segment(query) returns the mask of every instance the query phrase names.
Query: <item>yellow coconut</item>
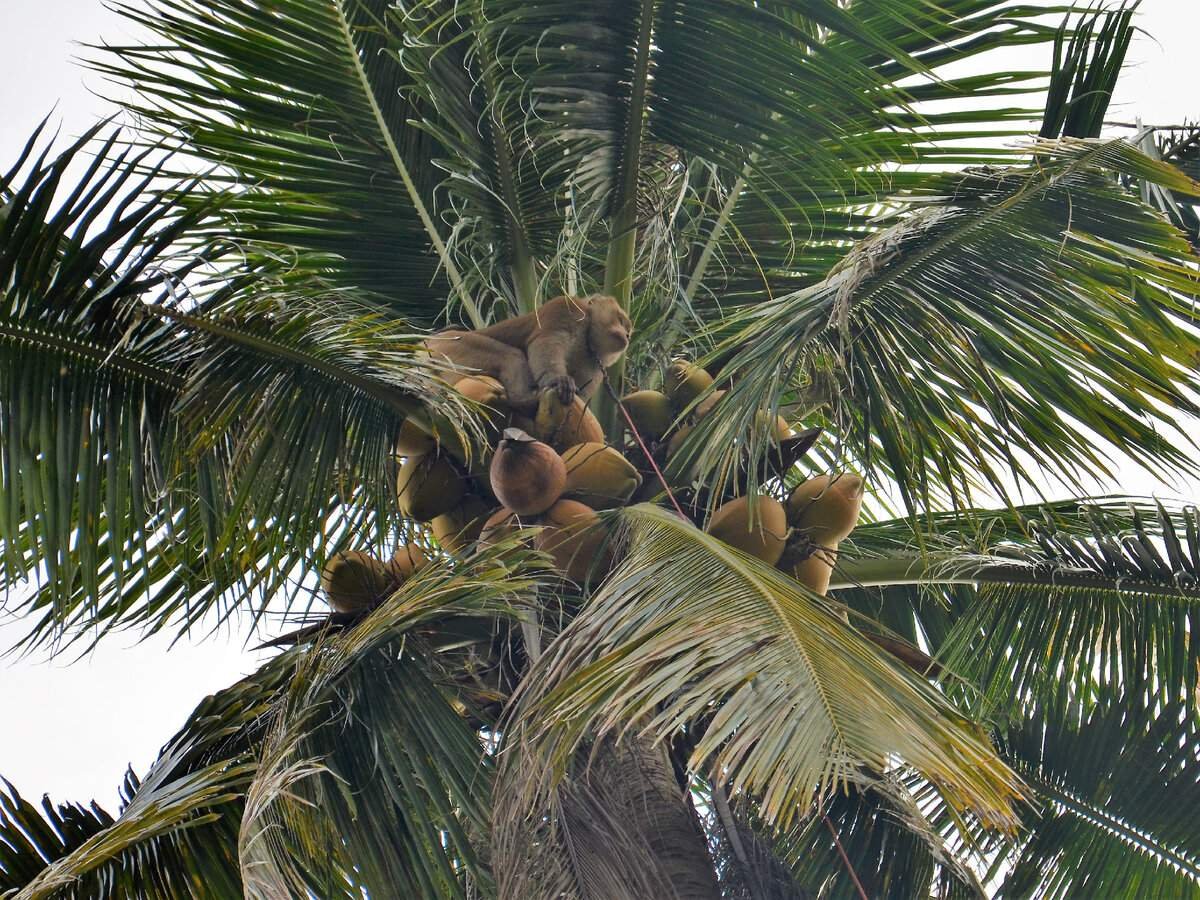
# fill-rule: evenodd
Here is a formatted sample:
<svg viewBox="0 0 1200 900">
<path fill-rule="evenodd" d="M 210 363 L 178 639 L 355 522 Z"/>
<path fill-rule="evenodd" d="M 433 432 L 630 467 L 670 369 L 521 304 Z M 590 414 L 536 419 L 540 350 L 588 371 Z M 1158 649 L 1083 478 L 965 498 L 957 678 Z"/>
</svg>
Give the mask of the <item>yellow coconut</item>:
<svg viewBox="0 0 1200 900">
<path fill-rule="evenodd" d="M 828 548 L 817 548 L 811 555 L 795 564 L 792 569 L 791 574 L 793 578 L 817 594 L 825 595 L 828 589 L 836 557 L 836 546 Z"/>
<path fill-rule="evenodd" d="M 581 396 L 576 396 L 568 407 L 558 407 L 562 415 L 543 415 L 543 410 L 541 405 L 536 425 L 538 437 L 557 450 L 562 450 L 575 445 L 588 442 L 604 442 L 604 430 Z M 552 407 L 556 401 L 545 403 L 545 397 L 553 395 L 547 394 L 543 396 L 543 406 Z"/>
<path fill-rule="evenodd" d="M 458 554 L 470 548 L 478 538 L 492 507 L 481 498 L 476 496 L 467 496 L 455 509 L 433 519 L 430 524 L 430 528 L 441 547 L 451 553 Z"/>
<path fill-rule="evenodd" d="M 713 378 L 700 366 L 685 360 L 674 360 L 668 369 L 664 381 L 664 392 L 677 411 L 685 408 L 713 383 Z"/>
<path fill-rule="evenodd" d="M 638 432 L 646 442 L 660 441 L 670 429 L 675 417 L 669 398 L 662 392 L 651 390 L 641 390 L 623 397 L 621 401 Z"/>
<path fill-rule="evenodd" d="M 718 509 L 710 521 L 707 530 L 709 534 L 772 565 L 778 562 L 784 550 L 787 534 L 786 514 L 783 505 L 772 498 L 764 496 L 743 496 L 727 502 Z"/>
<path fill-rule="evenodd" d="M 509 428 L 504 432 L 505 438 L 498 446 L 492 461 L 490 472 L 491 487 L 498 500 L 506 507 L 519 515 L 534 515 L 544 512 L 561 496 L 566 480 L 566 467 L 561 457 L 548 444 L 538 441 L 519 429 Z"/>
<path fill-rule="evenodd" d="M 428 563 L 428 559 L 420 545 L 409 543 L 399 547 L 387 564 L 388 575 L 393 579 L 393 590 L 410 577 L 418 570 Z"/>
<path fill-rule="evenodd" d="M 428 521 L 453 509 L 459 502 L 465 491 L 465 479 L 446 457 L 439 455 L 429 455 L 422 457 L 410 457 L 401 464 L 398 475 L 397 486 L 400 511 L 407 517 L 423 522 Z"/>
<path fill-rule="evenodd" d="M 778 442 L 790 437 L 794 434 L 787 421 L 781 416 L 775 416 L 773 421 L 766 411 L 760 411 L 756 414 L 755 421 L 756 430 L 763 431 L 770 429 L 773 439 Z"/>
<path fill-rule="evenodd" d="M 389 593 L 394 580 L 383 562 L 364 552 L 348 550 L 337 553 L 328 561 L 321 574 L 321 584 L 334 610 L 343 613 L 353 613 L 368 609 Z"/>
<path fill-rule="evenodd" d="M 567 473 L 564 495 L 582 502 L 595 509 L 605 509 L 623 505 L 637 489 L 641 480 L 638 470 L 614 448 L 598 442 L 588 442 L 568 448 L 562 455 Z"/>
<path fill-rule="evenodd" d="M 725 395 L 727 391 L 722 389 L 714 391 L 698 404 L 694 412 L 697 419 L 706 417 Z"/>
<path fill-rule="evenodd" d="M 581 502 L 563 499 L 557 502 L 539 518 L 539 524 L 543 526 L 535 538 L 535 548 L 551 555 L 557 568 L 573 581 L 581 583 L 591 576 L 594 580 L 606 571 L 608 563 L 605 551 L 606 535 L 594 510 Z"/>
<path fill-rule="evenodd" d="M 820 475 L 806 481 L 793 490 L 787 501 L 787 513 L 789 523 L 806 534 L 813 543 L 823 547 L 834 547 L 851 533 L 858 520 L 863 498 L 863 480 L 859 475 L 847 473 L 838 475 Z"/>
</svg>

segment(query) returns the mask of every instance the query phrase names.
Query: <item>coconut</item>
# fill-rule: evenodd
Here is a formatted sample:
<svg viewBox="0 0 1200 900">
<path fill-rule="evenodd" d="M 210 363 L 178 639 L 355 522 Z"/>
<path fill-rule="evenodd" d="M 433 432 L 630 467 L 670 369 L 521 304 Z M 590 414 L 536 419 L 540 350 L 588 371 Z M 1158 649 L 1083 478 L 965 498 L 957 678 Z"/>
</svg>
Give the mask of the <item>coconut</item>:
<svg viewBox="0 0 1200 900">
<path fill-rule="evenodd" d="M 493 458 L 490 470 L 491 487 L 497 499 L 506 507 L 519 515 L 534 515 L 544 512 L 560 498 L 566 482 L 566 468 L 562 459 L 549 445 L 535 439 L 520 429 L 510 428 L 504 431 L 505 438 L 498 447 Z"/>
<path fill-rule="evenodd" d="M 423 457 L 410 457 L 401 464 L 398 475 L 397 487 L 400 511 L 407 517 L 423 522 L 428 521 L 453 509 L 459 502 L 465 491 L 465 480 L 446 457 L 439 455 L 428 455 Z"/>
<path fill-rule="evenodd" d="M 670 429 L 675 417 L 669 398 L 662 392 L 651 390 L 641 390 L 623 397 L 621 401 L 638 432 L 644 440 L 653 442 L 661 440 Z"/>
<path fill-rule="evenodd" d="M 674 434 L 668 444 L 667 451 L 667 458 L 669 459 L 675 455 L 694 426 L 688 425 L 684 425 Z"/>
<path fill-rule="evenodd" d="M 674 360 L 668 369 L 664 381 L 664 392 L 676 410 L 682 410 L 692 403 L 699 395 L 713 384 L 713 378 L 700 366 L 685 360 Z"/>
<path fill-rule="evenodd" d="M 787 535 L 786 513 L 782 504 L 772 498 L 764 496 L 742 496 L 723 504 L 712 517 L 707 528 L 708 533 L 730 545 L 759 558 L 771 565 L 775 565 L 782 555 Z"/>
<path fill-rule="evenodd" d="M 502 383 L 496 379 L 488 376 L 470 376 L 455 383 L 455 389 L 469 399 L 483 407 L 483 416 L 487 423 L 487 430 L 498 437 L 509 422 L 511 415 L 511 409 L 508 404 L 506 391 Z"/>
<path fill-rule="evenodd" d="M 491 507 L 481 497 L 468 496 L 454 509 L 430 521 L 430 528 L 441 547 L 451 553 L 458 554 L 468 549 L 478 539 Z"/>
<path fill-rule="evenodd" d="M 786 420 L 781 416 L 775 416 L 773 421 L 767 412 L 759 410 L 755 418 L 755 426 L 757 430 L 765 430 L 770 429 L 773 438 L 777 443 L 795 435 Z"/>
<path fill-rule="evenodd" d="M 520 526 L 517 516 L 511 509 L 501 508 L 488 517 L 483 524 L 478 540 L 478 545 L 484 548 L 492 546 L 517 531 Z"/>
<path fill-rule="evenodd" d="M 849 535 L 857 523 L 863 499 L 863 480 L 859 475 L 846 473 L 839 475 L 820 475 L 806 481 L 793 490 L 787 501 L 788 522 L 806 534 L 813 543 L 823 547 L 834 547 Z"/>
<path fill-rule="evenodd" d="M 364 611 L 376 603 L 391 590 L 394 580 L 384 563 L 364 552 L 348 550 L 337 553 L 328 561 L 321 574 L 321 584 L 334 610 L 341 613 L 352 613 Z"/>
<path fill-rule="evenodd" d="M 595 509 L 605 509 L 623 505 L 630 498 L 640 485 L 641 479 L 637 469 L 614 448 L 598 442 L 590 442 L 573 446 L 562 453 L 567 473 L 564 495 L 580 501 Z"/>
<path fill-rule="evenodd" d="M 820 595 L 826 595 L 836 558 L 836 546 L 829 548 L 816 548 L 812 554 L 794 565 L 791 572 L 792 577 L 810 590 Z"/>
<path fill-rule="evenodd" d="M 394 446 L 396 455 L 404 457 L 422 456 L 431 452 L 437 447 L 437 441 L 430 433 L 416 425 L 411 419 L 405 419 L 402 424 Z"/>
<path fill-rule="evenodd" d="M 537 434 L 540 439 L 550 444 L 557 450 L 562 450 L 575 445 L 590 442 L 604 442 L 604 430 L 581 396 L 575 396 L 571 404 L 565 407 L 558 405 L 557 398 L 547 401 L 546 397 L 554 397 L 550 392 L 543 395 L 536 422 Z"/>
<path fill-rule="evenodd" d="M 599 519 L 592 508 L 578 501 L 564 499 L 557 502 L 541 516 L 538 523 L 543 526 L 535 538 L 535 548 L 553 556 L 556 567 L 572 581 L 583 583 L 591 573 L 602 573 L 607 567 L 605 550 L 606 534 L 599 526 Z"/>
<path fill-rule="evenodd" d="M 721 389 L 712 392 L 702 401 L 698 404 L 695 410 L 695 415 L 697 419 L 703 418 L 710 413 L 715 406 L 725 395 L 728 391 Z"/>
<path fill-rule="evenodd" d="M 393 590 L 409 578 L 419 569 L 428 564 L 428 559 L 420 545 L 409 543 L 400 546 L 387 564 L 388 573 L 392 580 L 391 590 Z"/>
</svg>

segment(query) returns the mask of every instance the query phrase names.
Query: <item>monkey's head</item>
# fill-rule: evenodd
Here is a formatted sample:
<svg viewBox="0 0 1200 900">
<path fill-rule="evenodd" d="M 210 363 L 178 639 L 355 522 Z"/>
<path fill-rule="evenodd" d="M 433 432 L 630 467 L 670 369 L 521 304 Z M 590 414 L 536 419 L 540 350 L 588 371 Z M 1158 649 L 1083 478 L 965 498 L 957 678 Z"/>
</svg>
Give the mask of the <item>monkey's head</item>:
<svg viewBox="0 0 1200 900">
<path fill-rule="evenodd" d="M 589 344 L 604 367 L 610 366 L 618 360 L 627 348 L 633 331 L 631 321 L 614 297 L 596 294 L 588 298 L 589 332 Z"/>
</svg>

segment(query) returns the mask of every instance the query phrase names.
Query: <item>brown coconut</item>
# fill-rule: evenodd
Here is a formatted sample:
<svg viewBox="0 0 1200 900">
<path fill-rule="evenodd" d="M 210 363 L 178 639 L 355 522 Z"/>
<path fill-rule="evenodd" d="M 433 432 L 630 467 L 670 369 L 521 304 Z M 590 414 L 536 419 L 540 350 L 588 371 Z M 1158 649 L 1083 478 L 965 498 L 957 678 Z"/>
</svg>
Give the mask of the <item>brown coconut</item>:
<svg viewBox="0 0 1200 900">
<path fill-rule="evenodd" d="M 399 433 L 395 442 L 395 455 L 405 457 L 422 456 L 435 450 L 437 446 L 437 441 L 430 433 L 418 426 L 410 419 L 405 419 L 401 426 Z"/>
<path fill-rule="evenodd" d="M 664 381 L 664 392 L 676 410 L 682 410 L 692 403 L 697 397 L 713 384 L 713 377 L 698 365 L 685 360 L 674 360 L 668 369 Z"/>
<path fill-rule="evenodd" d="M 507 400 L 507 393 L 501 382 L 489 376 L 470 376 L 457 382 L 454 389 L 482 407 L 483 417 L 486 421 L 488 431 L 498 437 L 509 423 L 512 412 Z"/>
<path fill-rule="evenodd" d="M 451 553 L 458 554 L 470 548 L 478 538 L 488 517 L 491 506 L 478 496 L 466 496 L 455 509 L 433 519 L 430 523 L 430 528 L 441 547 Z"/>
<path fill-rule="evenodd" d="M 634 494 L 642 480 L 636 468 L 614 448 L 598 442 L 590 442 L 573 446 L 564 451 L 562 456 L 567 472 L 564 495 L 582 502 L 595 509 L 606 509 L 622 505 Z"/>
<path fill-rule="evenodd" d="M 786 503 L 789 524 L 803 532 L 813 543 L 823 547 L 834 547 L 849 535 L 858 521 L 863 499 L 863 479 L 855 474 L 846 473 L 838 475 L 820 475 L 806 481 L 793 490 Z"/>
<path fill-rule="evenodd" d="M 478 545 L 484 548 L 492 546 L 517 531 L 521 526 L 517 516 L 511 509 L 501 508 L 489 516 L 483 524 L 478 540 Z"/>
<path fill-rule="evenodd" d="M 708 533 L 724 542 L 773 565 L 778 562 L 784 550 L 787 536 L 786 513 L 782 504 L 767 496 L 742 496 L 723 504 L 714 514 L 707 528 Z"/>
<path fill-rule="evenodd" d="M 668 397 L 662 392 L 651 390 L 641 390 L 622 397 L 621 402 L 641 437 L 648 442 L 656 442 L 662 439 L 670 429 L 675 419 L 675 414 Z"/>
<path fill-rule="evenodd" d="M 414 543 L 408 543 L 399 547 L 387 564 L 387 571 L 393 583 L 391 589 L 393 590 L 409 578 L 418 570 L 428 563 L 428 559 L 421 547 Z"/>
<path fill-rule="evenodd" d="M 510 428 L 504 431 L 505 438 L 497 447 L 490 469 L 490 482 L 495 496 L 506 507 L 521 516 L 541 514 L 556 502 L 561 495 L 566 483 L 566 468 L 561 457 L 547 444 L 536 440 L 520 429 Z"/>
<path fill-rule="evenodd" d="M 539 524 L 543 526 L 534 539 L 535 548 L 551 555 L 557 568 L 573 581 L 581 583 L 591 574 L 595 577 L 606 570 L 608 561 L 604 557 L 606 534 L 599 526 L 599 519 L 592 508 L 578 501 L 563 499 L 556 503 L 540 517 Z"/>
<path fill-rule="evenodd" d="M 725 395 L 728 391 L 721 389 L 714 391 L 698 404 L 694 412 L 697 419 L 703 418 L 709 414 Z"/>
<path fill-rule="evenodd" d="M 394 580 L 386 564 L 364 552 L 348 550 L 335 554 L 326 564 L 321 574 L 321 585 L 335 611 L 342 613 L 351 613 L 363 611 L 374 605 L 391 591 Z"/>
<path fill-rule="evenodd" d="M 684 425 L 674 434 L 668 444 L 667 451 L 667 459 L 669 460 L 676 454 L 693 427 L 692 425 Z"/>
<path fill-rule="evenodd" d="M 433 454 L 421 457 L 410 457 L 401 464 L 397 480 L 398 499 L 401 512 L 407 517 L 422 522 L 428 521 L 451 510 L 458 504 L 465 492 L 465 479 L 446 457 Z"/>
</svg>

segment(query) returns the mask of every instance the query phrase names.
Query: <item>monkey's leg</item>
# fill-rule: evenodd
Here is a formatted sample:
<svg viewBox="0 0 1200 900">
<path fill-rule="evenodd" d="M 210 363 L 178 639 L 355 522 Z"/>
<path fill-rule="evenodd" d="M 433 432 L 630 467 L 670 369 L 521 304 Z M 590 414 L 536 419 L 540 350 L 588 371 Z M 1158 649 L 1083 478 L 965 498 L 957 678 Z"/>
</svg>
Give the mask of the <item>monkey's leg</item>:
<svg viewBox="0 0 1200 900">
<path fill-rule="evenodd" d="M 537 403 L 537 392 L 525 355 L 522 351 L 487 336 L 474 332 L 447 332 L 430 338 L 427 342 L 432 353 L 440 354 L 460 368 L 474 370 L 497 379 L 504 386 L 509 404 L 523 412 L 533 412 Z"/>
</svg>

